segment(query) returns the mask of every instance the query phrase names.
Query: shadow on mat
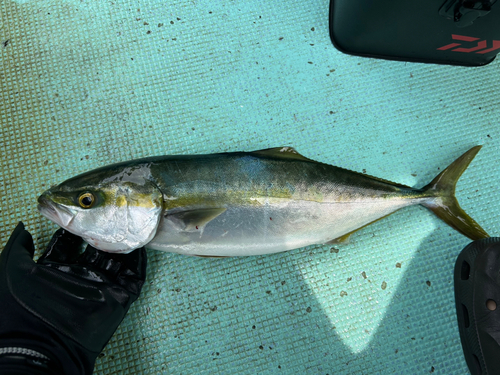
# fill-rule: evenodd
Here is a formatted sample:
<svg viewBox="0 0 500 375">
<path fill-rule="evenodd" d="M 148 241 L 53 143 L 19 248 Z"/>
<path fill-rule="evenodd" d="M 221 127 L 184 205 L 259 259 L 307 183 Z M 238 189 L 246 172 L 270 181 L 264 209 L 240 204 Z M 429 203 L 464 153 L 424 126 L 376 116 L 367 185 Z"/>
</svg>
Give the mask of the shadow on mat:
<svg viewBox="0 0 500 375">
<path fill-rule="evenodd" d="M 323 374 L 350 374 L 405 373 L 408 368 L 417 373 L 468 373 L 462 354 L 456 322 L 453 292 L 453 267 L 460 248 L 445 248 L 448 236 L 441 230 L 437 230 L 421 242 L 392 296 L 391 301 L 380 323 L 372 333 L 366 346 L 359 352 L 353 352 L 336 331 L 343 328 L 336 313 L 326 315 L 315 295 L 317 291 L 304 281 L 303 271 L 297 271 L 297 265 L 304 258 L 271 256 L 218 259 L 200 259 L 149 250 L 148 282 L 139 301 L 133 306 L 124 322 L 102 354 L 96 366 L 96 373 L 114 373 L 106 369 L 119 369 L 119 373 L 207 374 L 211 373 L 230 374 L 296 374 L 300 373 Z M 330 285 L 333 294 L 340 292 L 336 285 Z M 340 266 L 332 259 L 332 269 Z"/>
</svg>

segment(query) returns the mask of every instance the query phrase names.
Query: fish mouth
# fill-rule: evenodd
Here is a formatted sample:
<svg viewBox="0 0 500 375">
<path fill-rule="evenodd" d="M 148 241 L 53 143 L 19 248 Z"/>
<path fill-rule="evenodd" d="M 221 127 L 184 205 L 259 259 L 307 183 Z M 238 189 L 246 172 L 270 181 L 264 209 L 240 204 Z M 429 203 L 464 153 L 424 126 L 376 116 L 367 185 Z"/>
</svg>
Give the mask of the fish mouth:
<svg viewBox="0 0 500 375">
<path fill-rule="evenodd" d="M 74 218 L 76 214 L 66 207 L 55 202 L 46 196 L 46 194 L 42 194 L 38 199 L 38 204 L 37 208 L 41 214 L 57 224 L 62 227 L 66 229 Z"/>
</svg>

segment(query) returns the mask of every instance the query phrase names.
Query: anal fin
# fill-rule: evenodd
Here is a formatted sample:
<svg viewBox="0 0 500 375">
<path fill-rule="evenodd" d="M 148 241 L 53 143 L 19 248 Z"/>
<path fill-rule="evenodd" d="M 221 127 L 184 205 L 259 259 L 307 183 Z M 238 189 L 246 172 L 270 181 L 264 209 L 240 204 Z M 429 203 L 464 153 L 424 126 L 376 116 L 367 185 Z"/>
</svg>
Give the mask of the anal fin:
<svg viewBox="0 0 500 375">
<path fill-rule="evenodd" d="M 351 232 L 334 239 L 327 242 L 325 244 L 331 245 L 336 244 L 341 244 L 341 243 L 345 244 L 349 243 L 350 239 L 350 236 L 355 232 Z"/>
<path fill-rule="evenodd" d="M 366 227 L 367 226 L 385 218 L 395 212 L 393 212 L 389 214 L 381 217 L 368 223 L 341 236 L 327 242 L 324 244 L 345 244 L 349 243 L 350 237 L 352 234 Z"/>
</svg>

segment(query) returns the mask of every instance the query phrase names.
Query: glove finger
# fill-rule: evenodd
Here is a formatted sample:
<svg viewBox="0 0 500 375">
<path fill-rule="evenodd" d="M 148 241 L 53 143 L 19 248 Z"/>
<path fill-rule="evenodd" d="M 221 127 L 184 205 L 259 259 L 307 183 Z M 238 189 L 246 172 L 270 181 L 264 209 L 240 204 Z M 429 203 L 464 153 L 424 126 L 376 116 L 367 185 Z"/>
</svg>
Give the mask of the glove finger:
<svg viewBox="0 0 500 375">
<path fill-rule="evenodd" d="M 143 247 L 126 254 L 119 254 L 120 258 L 118 258 L 122 264 L 122 266 L 120 274 L 124 277 L 134 277 L 138 279 L 144 281 L 146 276 L 147 260 L 147 254 L 146 249 Z"/>
<path fill-rule="evenodd" d="M 74 252 L 71 253 L 70 257 L 56 253 L 57 254 L 50 257 L 45 257 L 42 261 L 43 265 L 60 271 L 68 275 L 71 275 L 79 279 L 91 281 L 97 283 L 109 283 L 110 277 L 102 272 L 99 266 L 101 256 L 98 250 L 88 245 L 85 251 L 81 254 Z M 64 257 L 69 261 L 66 263 L 62 261 Z M 53 261 L 54 257 L 60 261 Z M 97 288 L 101 288 L 98 285 Z"/>
<path fill-rule="evenodd" d="M 89 266 L 96 272 L 104 276 L 110 281 L 122 287 L 130 293 L 139 294 L 146 276 L 147 254 L 144 248 L 137 249 L 128 254 L 120 254 L 105 252 L 97 250 L 88 244 L 86 251 L 82 254 L 78 260 L 78 264 L 84 266 Z"/>
<path fill-rule="evenodd" d="M 32 236 L 25 228 L 23 223 L 19 222 L 13 232 L 0 256 L 0 263 L 8 262 L 18 266 L 25 265 L 25 262 L 33 263 L 34 247 Z"/>
<path fill-rule="evenodd" d="M 117 279 L 117 282 L 128 291 L 138 296 L 139 295 L 146 278 L 147 261 L 147 254 L 146 250 L 143 246 L 142 248 L 137 249 L 130 253 L 121 255 L 122 259 L 122 266 Z"/>
<path fill-rule="evenodd" d="M 98 250 L 90 245 L 88 245 L 84 253 L 80 255 L 77 262 L 79 265 L 90 268 L 95 272 L 97 272 L 105 276 L 108 280 L 114 281 L 119 271 L 121 266 L 120 262 L 114 259 L 117 255 L 105 252 Z"/>
<path fill-rule="evenodd" d="M 64 229 L 60 228 L 53 235 L 43 255 L 39 258 L 37 263 L 41 264 L 54 263 L 59 263 L 70 264 L 75 263 L 80 253 L 81 246 L 83 241 L 80 237 L 73 234 Z"/>
</svg>

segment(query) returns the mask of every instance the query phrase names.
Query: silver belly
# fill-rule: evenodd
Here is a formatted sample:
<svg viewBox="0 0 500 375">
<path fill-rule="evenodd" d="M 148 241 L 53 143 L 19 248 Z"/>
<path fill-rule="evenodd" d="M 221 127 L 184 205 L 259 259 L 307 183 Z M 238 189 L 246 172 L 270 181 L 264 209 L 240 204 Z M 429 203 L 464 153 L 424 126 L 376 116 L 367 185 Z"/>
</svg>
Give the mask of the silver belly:
<svg viewBox="0 0 500 375">
<path fill-rule="evenodd" d="M 153 249 L 190 255 L 209 256 L 240 256 L 259 255 L 280 252 L 314 244 L 323 244 L 356 230 L 403 207 L 421 203 L 424 199 L 395 198 L 391 199 L 367 199 L 354 202 L 329 202 L 323 203 L 282 199 L 270 201 L 264 198 L 260 205 L 230 206 L 221 214 L 201 228 L 185 230 L 175 215 L 168 215 L 161 219 L 156 235 L 146 246 Z"/>
</svg>

